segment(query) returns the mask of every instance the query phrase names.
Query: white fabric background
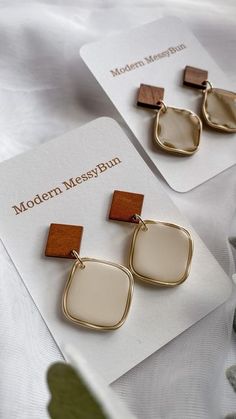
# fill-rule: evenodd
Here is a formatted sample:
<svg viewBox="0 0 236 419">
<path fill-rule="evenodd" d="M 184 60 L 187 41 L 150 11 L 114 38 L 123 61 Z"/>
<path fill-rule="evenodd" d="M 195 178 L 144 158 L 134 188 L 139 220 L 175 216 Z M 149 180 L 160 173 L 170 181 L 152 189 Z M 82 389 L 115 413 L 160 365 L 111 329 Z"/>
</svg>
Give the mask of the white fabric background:
<svg viewBox="0 0 236 419">
<path fill-rule="evenodd" d="M 115 118 L 124 126 L 122 121 L 79 57 L 79 48 L 84 43 L 113 32 L 128 28 L 170 14 L 179 16 L 185 21 L 232 81 L 232 87 L 236 88 L 236 30 L 236 5 L 234 0 L 201 0 L 111 1 L 81 0 L 28 2 L 27 1 L 0 1 L 0 161 L 27 150 L 98 116 L 107 115 Z M 235 303 L 235 294 L 230 301 L 217 309 L 193 327 L 119 379 L 112 387 L 138 417 L 143 419 L 160 418 L 176 419 L 205 418 L 222 418 L 227 413 L 236 411 L 236 395 L 224 377 L 225 366 L 236 362 L 236 341 L 234 336 L 230 344 L 232 314 Z M 11 419 L 41 419 L 47 417 L 46 406 L 48 394 L 44 375 L 49 364 L 60 359 L 61 355 L 6 252 L 0 243 L 0 417 Z M 234 258 L 228 240 L 228 236 L 236 236 L 236 221 L 233 221 L 236 199 L 236 167 L 233 167 L 205 184 L 186 194 L 175 193 L 162 181 L 167 191 L 185 214 L 228 274 L 235 272 Z"/>
</svg>

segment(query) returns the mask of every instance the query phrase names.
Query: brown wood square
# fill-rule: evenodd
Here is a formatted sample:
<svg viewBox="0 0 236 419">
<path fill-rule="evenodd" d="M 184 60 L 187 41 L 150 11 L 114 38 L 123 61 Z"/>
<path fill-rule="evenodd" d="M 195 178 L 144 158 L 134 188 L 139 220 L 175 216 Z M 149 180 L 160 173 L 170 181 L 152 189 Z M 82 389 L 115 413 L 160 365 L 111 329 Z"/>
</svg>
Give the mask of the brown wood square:
<svg viewBox="0 0 236 419">
<path fill-rule="evenodd" d="M 183 84 L 188 86 L 196 88 L 203 89 L 205 88 L 204 82 L 208 79 L 208 71 L 201 69 L 189 66 L 186 66 L 184 71 Z"/>
<path fill-rule="evenodd" d="M 66 258 L 74 259 L 74 257 L 71 253 L 72 250 L 76 250 L 79 254 L 83 230 L 83 226 L 78 226 L 62 224 L 54 224 L 54 223 L 50 225 L 46 247 L 45 252 L 45 256 L 51 257 L 55 257 Z"/>
<path fill-rule="evenodd" d="M 144 195 L 140 194 L 121 191 L 115 190 L 113 194 L 113 197 L 109 215 L 109 219 L 134 223 L 138 223 L 139 221 L 132 218 L 135 214 L 141 215 L 142 207 L 143 203 Z"/>
<path fill-rule="evenodd" d="M 162 100 L 163 100 L 164 94 L 164 88 L 144 84 L 140 84 L 140 87 L 138 92 L 137 105 L 143 107 L 154 109 L 157 109 L 161 106 L 157 104 Z"/>
</svg>

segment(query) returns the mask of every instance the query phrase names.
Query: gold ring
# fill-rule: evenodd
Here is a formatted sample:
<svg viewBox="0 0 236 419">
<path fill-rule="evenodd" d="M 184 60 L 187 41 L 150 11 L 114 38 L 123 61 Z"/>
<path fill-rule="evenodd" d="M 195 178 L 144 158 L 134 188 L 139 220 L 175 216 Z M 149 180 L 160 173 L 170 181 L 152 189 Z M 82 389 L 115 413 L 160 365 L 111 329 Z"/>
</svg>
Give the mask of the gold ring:
<svg viewBox="0 0 236 419">
<path fill-rule="evenodd" d="M 162 100 L 158 100 L 160 101 L 156 104 L 160 104 L 161 105 L 161 109 L 165 109 L 164 110 L 165 113 L 167 111 L 167 107 L 164 101 Z"/>
<path fill-rule="evenodd" d="M 143 219 L 142 219 L 140 215 L 136 214 L 134 214 L 133 217 L 134 219 L 139 220 L 142 224 L 143 230 L 146 231 L 148 230 L 148 228 L 146 224 Z"/>
<path fill-rule="evenodd" d="M 71 253 L 80 263 L 80 268 L 83 269 L 85 268 L 85 265 L 79 255 L 77 251 L 73 249 L 71 252 Z"/>
<path fill-rule="evenodd" d="M 206 80 L 202 83 L 206 88 L 207 90 L 207 84 L 209 86 L 209 90 L 212 91 L 213 87 L 212 83 L 208 80 Z"/>
</svg>

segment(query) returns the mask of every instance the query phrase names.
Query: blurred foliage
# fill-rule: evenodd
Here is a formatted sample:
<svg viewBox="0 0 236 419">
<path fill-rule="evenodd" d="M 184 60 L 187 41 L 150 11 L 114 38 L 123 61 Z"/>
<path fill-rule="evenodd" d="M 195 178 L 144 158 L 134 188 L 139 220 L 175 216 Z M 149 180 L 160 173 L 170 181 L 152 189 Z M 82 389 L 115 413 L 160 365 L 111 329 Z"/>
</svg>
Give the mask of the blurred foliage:
<svg viewBox="0 0 236 419">
<path fill-rule="evenodd" d="M 49 413 L 52 419 L 108 419 L 108 416 L 103 413 L 102 408 L 98 402 L 91 393 L 88 387 L 79 376 L 75 369 L 66 363 L 56 363 L 49 368 L 47 376 L 48 385 L 51 393 L 51 399 L 48 408 Z"/>
</svg>

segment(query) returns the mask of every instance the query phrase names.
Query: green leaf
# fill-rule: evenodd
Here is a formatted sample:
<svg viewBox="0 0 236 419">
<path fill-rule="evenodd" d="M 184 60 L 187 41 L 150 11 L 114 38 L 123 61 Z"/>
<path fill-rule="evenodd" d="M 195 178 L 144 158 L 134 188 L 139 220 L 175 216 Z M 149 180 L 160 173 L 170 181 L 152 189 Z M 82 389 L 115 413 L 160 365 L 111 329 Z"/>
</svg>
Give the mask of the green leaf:
<svg viewBox="0 0 236 419">
<path fill-rule="evenodd" d="M 104 414 L 100 405 L 88 389 L 84 382 L 75 370 L 70 365 L 63 363 L 56 363 L 49 368 L 47 376 L 48 385 L 51 392 L 51 400 L 48 406 L 49 413 L 52 419 L 108 419 L 108 417 Z"/>
<path fill-rule="evenodd" d="M 233 388 L 236 393 L 236 365 L 233 365 L 228 368 L 227 368 L 226 372 L 226 376 Z"/>
</svg>

